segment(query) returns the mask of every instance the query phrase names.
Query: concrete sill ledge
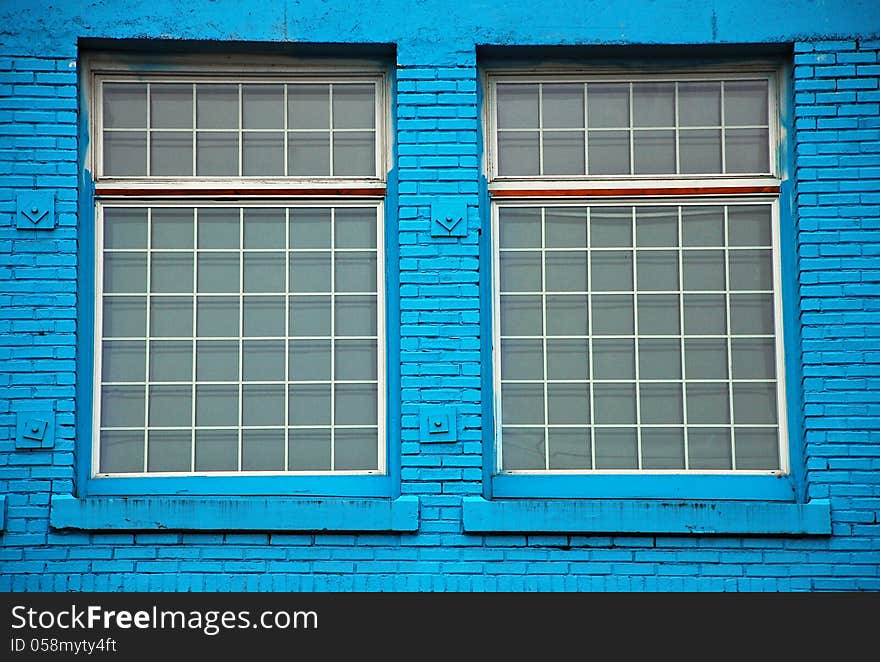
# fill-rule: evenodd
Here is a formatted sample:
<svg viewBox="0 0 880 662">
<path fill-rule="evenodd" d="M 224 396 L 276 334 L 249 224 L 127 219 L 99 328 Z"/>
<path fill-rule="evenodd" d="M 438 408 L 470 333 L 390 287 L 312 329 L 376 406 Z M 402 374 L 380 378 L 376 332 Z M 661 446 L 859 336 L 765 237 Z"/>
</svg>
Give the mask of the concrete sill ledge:
<svg viewBox="0 0 880 662">
<path fill-rule="evenodd" d="M 770 502 L 722 501 L 520 499 L 486 500 L 480 497 L 465 497 L 463 504 L 464 531 L 468 533 L 614 533 L 671 534 L 762 535 L 831 535 L 830 503 L 826 500 L 813 500 L 805 504 Z"/>
<path fill-rule="evenodd" d="M 142 497 L 88 497 L 80 499 L 69 495 L 55 495 L 51 500 L 50 523 L 55 529 L 108 530 L 260 531 L 307 531 L 314 532 L 337 531 L 341 532 L 386 531 L 415 532 L 418 528 L 419 502 L 416 496 L 402 496 L 396 499 L 364 498 L 216 497 L 182 497 L 164 496 Z"/>
</svg>

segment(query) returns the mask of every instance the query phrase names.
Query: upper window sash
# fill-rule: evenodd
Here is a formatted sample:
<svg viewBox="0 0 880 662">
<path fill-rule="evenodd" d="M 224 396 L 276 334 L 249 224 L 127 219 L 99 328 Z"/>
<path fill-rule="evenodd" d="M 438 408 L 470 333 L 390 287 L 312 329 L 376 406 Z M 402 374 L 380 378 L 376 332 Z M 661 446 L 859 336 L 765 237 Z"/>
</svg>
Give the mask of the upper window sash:
<svg viewBox="0 0 880 662">
<path fill-rule="evenodd" d="M 490 72 L 487 76 L 487 168 L 494 189 L 534 187 L 567 189 L 587 182 L 597 187 L 636 188 L 644 186 L 646 179 L 674 187 L 697 187 L 716 184 L 758 185 L 778 182 L 777 147 L 779 133 L 776 72 L 766 68 L 680 74 L 658 73 L 631 75 L 616 73 L 578 74 L 567 73 L 525 74 Z"/>
<path fill-rule="evenodd" d="M 184 71 L 162 74 L 110 72 L 93 73 L 90 87 L 91 131 L 92 135 L 89 163 L 99 185 L 139 189 L 180 188 L 184 190 L 235 186 L 251 188 L 294 187 L 375 187 L 383 183 L 388 166 L 387 79 L 383 72 L 373 71 L 340 74 L 338 68 L 334 74 L 315 72 L 210 74 Z"/>
</svg>

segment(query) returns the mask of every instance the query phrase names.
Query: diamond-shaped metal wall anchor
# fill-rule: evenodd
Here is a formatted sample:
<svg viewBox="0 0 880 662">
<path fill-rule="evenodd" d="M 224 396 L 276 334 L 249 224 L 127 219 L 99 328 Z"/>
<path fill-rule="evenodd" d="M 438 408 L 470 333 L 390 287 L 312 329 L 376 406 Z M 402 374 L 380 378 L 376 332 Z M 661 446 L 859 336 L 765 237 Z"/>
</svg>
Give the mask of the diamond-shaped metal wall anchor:
<svg viewBox="0 0 880 662">
<path fill-rule="evenodd" d="M 422 407 L 420 414 L 420 439 L 421 443 L 442 442 L 452 442 L 457 441 L 457 423 L 456 408 L 448 406 L 433 406 L 431 407 Z"/>
<path fill-rule="evenodd" d="M 439 197 L 432 199 L 431 207 L 431 237 L 467 237 L 467 202 L 459 197 Z"/>
<path fill-rule="evenodd" d="M 44 449 L 54 447 L 55 412 L 50 410 L 34 411 L 25 410 L 17 412 L 16 429 L 16 449 Z"/>
<path fill-rule="evenodd" d="M 18 194 L 17 201 L 16 228 L 24 230 L 53 230 L 56 224 L 54 206 L 54 194 L 50 191 L 23 191 Z"/>
</svg>

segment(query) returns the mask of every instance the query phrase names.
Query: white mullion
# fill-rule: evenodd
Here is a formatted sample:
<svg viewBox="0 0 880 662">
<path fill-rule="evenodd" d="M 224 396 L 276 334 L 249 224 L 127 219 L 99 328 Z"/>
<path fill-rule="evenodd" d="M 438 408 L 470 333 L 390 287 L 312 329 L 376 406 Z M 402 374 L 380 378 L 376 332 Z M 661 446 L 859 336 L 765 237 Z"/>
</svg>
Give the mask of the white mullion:
<svg viewBox="0 0 880 662">
<path fill-rule="evenodd" d="M 680 348 L 680 361 L 683 413 L 684 463 L 684 469 L 689 470 L 689 440 L 688 429 L 689 425 L 687 403 L 687 383 L 685 371 L 685 351 L 684 302 L 683 251 L 683 231 L 682 208 L 680 204 L 677 208 L 678 228 L 678 244 L 679 300 Z"/>
<path fill-rule="evenodd" d="M 243 84 L 239 83 L 237 86 L 238 90 L 238 126 L 237 131 L 238 145 L 237 147 L 238 163 L 237 177 L 243 177 Z"/>
<path fill-rule="evenodd" d="M 239 326 L 238 349 L 238 370 L 239 374 L 238 381 L 238 471 L 242 472 L 243 448 L 243 359 L 244 293 L 243 275 L 244 269 L 244 207 L 238 208 L 239 216 Z"/>
<path fill-rule="evenodd" d="M 538 109 L 539 113 L 538 118 L 538 127 L 539 141 L 538 145 L 539 151 L 539 174 L 543 175 L 544 171 L 543 126 L 543 83 L 538 83 Z M 543 224 L 544 213 L 542 210 L 542 238 L 543 236 Z M 542 251 L 543 249 L 543 240 L 542 242 Z"/>
<path fill-rule="evenodd" d="M 196 177 L 196 164 L 197 142 L 196 138 L 197 134 L 196 128 L 197 126 L 197 87 L 195 82 L 192 85 L 192 161 L 192 175 Z M 196 247 L 194 243 L 194 251 Z"/>
<path fill-rule="evenodd" d="M 290 249 L 290 208 L 286 206 L 285 211 L 285 304 L 284 314 L 285 328 L 284 357 L 285 355 L 284 372 L 284 426 L 285 430 L 284 439 L 284 445 L 285 471 L 290 471 L 289 442 L 289 402 L 290 380 L 289 368 L 290 360 L 290 332 L 289 323 L 290 315 L 289 311 L 290 301 L 290 262 L 291 258 Z M 287 120 L 286 102 L 285 104 L 285 124 Z M 287 154 L 286 143 L 286 131 L 285 134 L 285 155 Z M 285 85 L 285 101 L 287 94 L 287 85 Z"/>
<path fill-rule="evenodd" d="M 584 175 L 589 176 L 589 150 L 588 133 L 589 129 L 588 114 L 588 85 L 585 81 L 583 84 L 584 100 L 583 106 L 584 114 L 584 150 L 585 162 Z"/>
<path fill-rule="evenodd" d="M 146 83 L 146 177 L 151 177 L 151 145 L 152 139 L 151 116 L 151 83 Z"/>
<path fill-rule="evenodd" d="M 193 212 L 193 268 L 193 295 L 192 304 L 193 318 L 192 327 L 193 331 L 192 348 L 192 404 L 191 419 L 192 425 L 191 448 L 191 471 L 195 472 L 196 426 L 196 390 L 197 376 L 196 372 L 197 358 L 197 321 L 198 279 L 198 208 L 193 207 Z"/>
<path fill-rule="evenodd" d="M 635 381 L 634 386 L 636 410 L 637 454 L 638 469 L 642 470 L 642 432 L 640 402 L 639 363 L 639 346 L 638 333 L 639 327 L 637 298 L 638 294 L 638 283 L 637 256 L 638 258 L 636 227 L 636 206 L 632 206 L 631 218 L 633 245 L 632 275 L 634 291 L 632 295 L 634 331 L 633 341 L 634 349 L 634 369 Z"/>
<path fill-rule="evenodd" d="M 336 296 L 335 291 L 335 268 L 336 264 L 335 245 L 335 207 L 331 207 L 331 222 L 330 226 L 331 234 L 331 243 L 330 247 L 331 257 L 330 286 L 331 308 L 330 353 L 331 368 L 330 375 L 330 421 L 331 463 L 330 470 L 335 472 L 335 311 Z"/>
<path fill-rule="evenodd" d="M 588 206 L 586 210 L 587 214 L 587 247 L 588 319 L 587 340 L 589 356 L 588 363 L 589 402 L 590 410 L 590 438 L 591 470 L 596 471 L 595 397 L 594 390 L 593 349 L 593 339 L 592 335 L 593 327 L 592 284 L 591 255 L 592 250 L 591 227 L 591 213 L 592 207 Z"/>
<path fill-rule="evenodd" d="M 734 424 L 733 391 L 734 384 L 732 370 L 732 355 L 730 291 L 729 239 L 729 209 L 726 204 L 723 208 L 723 222 L 724 242 L 725 282 L 728 291 L 725 295 L 726 337 L 728 384 L 728 397 L 730 432 L 731 469 L 736 471 L 736 448 Z"/>
<path fill-rule="evenodd" d="M 288 150 L 289 136 L 289 94 L 288 92 L 289 84 L 284 84 L 283 86 L 284 96 L 284 106 L 283 110 L 284 114 L 283 150 L 284 172 L 285 176 L 289 176 Z M 289 208 L 286 212 L 286 217 L 289 217 Z"/>
<path fill-rule="evenodd" d="M 149 437 L 150 391 L 150 357 L 151 335 L 151 246 L 152 224 L 152 208 L 147 207 L 146 266 L 146 328 L 145 351 L 145 379 L 144 390 L 145 394 L 144 445 L 143 471 L 147 474 L 148 466 Z"/>
<path fill-rule="evenodd" d="M 680 164 L 680 142 L 679 97 L 679 82 L 675 80 L 674 87 L 674 121 L 675 143 L 675 173 L 680 174 L 681 167 Z"/>
<path fill-rule="evenodd" d="M 721 173 L 726 175 L 726 145 L 725 106 L 725 80 L 720 80 L 720 107 L 721 123 L 720 121 L 721 154 L 722 164 Z"/>
<path fill-rule="evenodd" d="M 95 248 L 96 256 L 95 291 L 93 297 L 95 334 L 93 344 L 93 353 L 92 412 L 91 431 L 97 430 L 98 434 L 92 436 L 99 441 L 92 446 L 90 469 L 90 475 L 94 476 L 100 469 L 100 447 L 103 442 L 101 435 L 101 417 L 102 405 L 101 401 L 103 380 L 102 370 L 103 360 L 103 347 L 107 339 L 104 335 L 103 319 L 104 291 L 103 279 L 104 245 L 103 230 L 104 208 L 99 202 L 96 206 L 95 223 Z M 149 307 L 147 299 L 147 312 Z"/>
<path fill-rule="evenodd" d="M 329 175 L 330 177 L 334 176 L 334 133 L 333 110 L 333 98 L 334 84 L 330 83 L 328 86 L 328 96 L 329 104 L 328 108 L 329 150 Z M 331 228 L 331 237 L 333 231 Z M 331 456 L 331 462 L 334 460 Z M 331 442 L 332 440 L 332 433 L 331 435 Z"/>
<path fill-rule="evenodd" d="M 541 285 L 542 293 L 542 341 L 543 363 L 543 381 L 544 427 L 543 431 L 544 439 L 544 469 L 549 471 L 549 398 L 547 356 L 547 308 L 546 281 L 546 254 L 544 250 L 546 243 L 546 207 L 541 207 L 541 272 L 542 281 Z"/>
<path fill-rule="evenodd" d="M 631 176 L 635 174 L 634 160 L 634 133 L 633 88 L 633 82 L 628 82 L 629 104 L 629 123 L 628 127 L 629 143 L 629 163 L 630 161 L 629 175 Z"/>
</svg>

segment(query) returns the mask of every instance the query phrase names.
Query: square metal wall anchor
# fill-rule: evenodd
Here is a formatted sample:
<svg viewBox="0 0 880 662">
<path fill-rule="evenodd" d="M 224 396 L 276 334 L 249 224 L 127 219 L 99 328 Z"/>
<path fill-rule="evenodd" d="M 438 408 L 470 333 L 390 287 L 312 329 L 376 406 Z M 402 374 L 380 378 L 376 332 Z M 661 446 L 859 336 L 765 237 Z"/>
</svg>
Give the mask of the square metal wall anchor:
<svg viewBox="0 0 880 662">
<path fill-rule="evenodd" d="M 455 408 L 450 406 L 421 407 L 420 418 L 420 439 L 421 443 L 444 442 L 457 442 L 457 413 Z"/>
<path fill-rule="evenodd" d="M 25 191 L 19 193 L 17 197 L 17 204 L 16 225 L 17 229 L 30 230 L 53 230 L 56 224 L 54 205 L 54 196 L 52 191 Z"/>
<path fill-rule="evenodd" d="M 28 411 L 17 411 L 16 428 L 16 449 L 46 449 L 54 447 L 55 435 L 55 412 L 51 410 L 40 410 Z"/>
<path fill-rule="evenodd" d="M 431 208 L 431 237 L 467 237 L 467 201 L 459 197 L 440 197 L 432 199 Z"/>
</svg>

